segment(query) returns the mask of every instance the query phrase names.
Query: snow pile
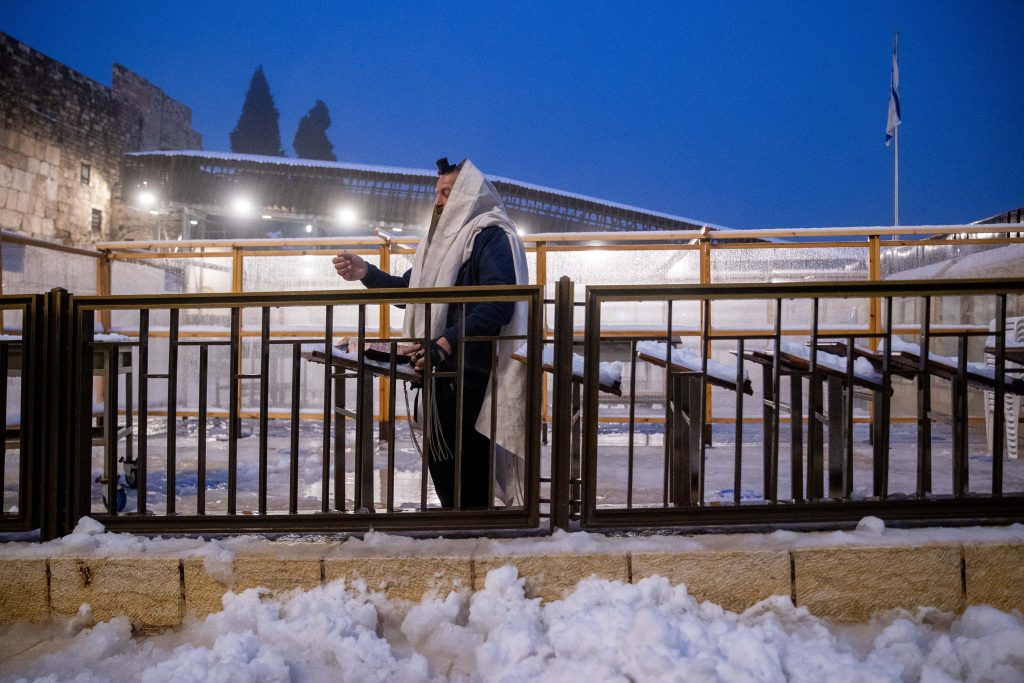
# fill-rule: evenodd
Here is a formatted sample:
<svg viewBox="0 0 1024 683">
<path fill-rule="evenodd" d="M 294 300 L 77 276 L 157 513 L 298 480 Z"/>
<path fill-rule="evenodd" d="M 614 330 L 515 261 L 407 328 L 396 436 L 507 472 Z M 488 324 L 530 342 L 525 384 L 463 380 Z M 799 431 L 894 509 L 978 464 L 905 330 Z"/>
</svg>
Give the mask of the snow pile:
<svg viewBox="0 0 1024 683">
<path fill-rule="evenodd" d="M 868 359 L 863 357 L 857 357 L 854 362 L 854 374 L 857 378 L 869 383 L 880 385 L 882 381 L 882 376 Z M 841 373 L 847 373 L 847 359 L 818 349 L 816 357 L 817 364 Z M 811 356 L 810 348 L 804 345 L 786 341 L 782 341 L 780 345 L 781 352 L 809 361 Z"/>
<path fill-rule="evenodd" d="M 892 353 L 905 353 L 917 357 L 921 357 L 921 348 L 918 344 L 908 343 L 896 336 L 892 337 Z M 995 380 L 995 367 L 985 363 L 979 362 L 967 362 L 967 372 Z M 929 351 L 928 360 L 932 362 L 946 367 L 951 372 L 955 372 L 960 364 L 957 358 L 942 355 Z M 1004 377 L 1007 384 L 1014 384 L 1018 381 L 1015 375 L 1007 373 Z"/>
<path fill-rule="evenodd" d="M 971 607 L 959 618 L 926 609 L 894 613 L 857 629 L 834 627 L 777 595 L 737 615 L 709 602 L 699 603 L 684 588 L 658 576 L 632 584 L 588 578 L 564 599 L 546 604 L 524 597 L 524 583 L 510 566 L 489 572 L 482 592 L 425 598 L 417 605 L 388 600 L 357 583 L 334 582 L 310 591 L 294 591 L 271 599 L 257 588 L 224 596 L 224 611 L 155 636 L 133 638 L 128 620 L 122 617 L 84 629 L 88 607 L 77 618 L 47 626 L 19 625 L 0 629 L 0 677 L 10 681 L 20 677 L 78 681 L 335 680 L 372 681 L 521 680 L 559 681 L 660 680 L 1020 680 L 1024 675 L 1024 618 L 987 607 Z"/>
<path fill-rule="evenodd" d="M 93 342 L 116 343 L 126 343 L 128 342 L 137 341 L 137 338 L 133 338 L 119 333 L 100 333 L 94 335 Z"/>
<path fill-rule="evenodd" d="M 623 368 L 623 363 L 618 361 L 612 362 L 599 362 L 599 384 L 610 387 L 618 387 L 621 383 Z M 574 378 L 583 381 L 585 368 L 584 358 L 578 354 L 572 353 L 572 374 Z M 542 356 L 542 364 L 554 367 L 554 349 L 552 345 L 546 343 L 543 347 Z M 515 355 L 527 358 L 527 345 L 523 344 L 520 348 L 515 351 Z"/>
<path fill-rule="evenodd" d="M 700 353 L 686 348 L 673 348 L 671 358 L 673 364 L 699 373 L 702 368 L 702 357 Z M 735 383 L 737 375 L 735 366 L 708 359 L 707 364 L 707 374 L 725 382 Z M 666 357 L 666 343 L 649 341 L 639 341 L 637 345 L 637 354 L 641 353 L 655 358 L 662 359 Z M 744 369 L 744 381 L 749 381 L 749 373 Z"/>
</svg>

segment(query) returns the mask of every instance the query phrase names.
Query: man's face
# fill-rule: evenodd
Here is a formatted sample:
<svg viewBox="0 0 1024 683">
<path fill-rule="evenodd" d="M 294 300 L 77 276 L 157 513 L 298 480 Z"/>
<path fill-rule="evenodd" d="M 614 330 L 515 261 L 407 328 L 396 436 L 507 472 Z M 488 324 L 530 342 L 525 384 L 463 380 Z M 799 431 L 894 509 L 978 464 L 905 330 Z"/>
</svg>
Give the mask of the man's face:
<svg viewBox="0 0 1024 683">
<path fill-rule="evenodd" d="M 437 181 L 434 209 L 436 215 L 440 216 L 448 200 L 451 191 L 459 175 L 458 171 L 454 171 L 440 176 Z"/>
</svg>

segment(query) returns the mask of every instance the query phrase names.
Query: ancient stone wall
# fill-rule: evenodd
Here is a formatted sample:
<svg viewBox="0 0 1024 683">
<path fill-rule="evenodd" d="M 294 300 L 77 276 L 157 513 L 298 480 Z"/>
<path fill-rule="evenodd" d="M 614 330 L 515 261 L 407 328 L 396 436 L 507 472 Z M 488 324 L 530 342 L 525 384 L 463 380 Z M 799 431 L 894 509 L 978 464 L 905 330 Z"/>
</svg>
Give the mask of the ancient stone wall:
<svg viewBox="0 0 1024 683">
<path fill-rule="evenodd" d="M 191 111 L 142 78 L 119 65 L 114 68 L 114 89 L 96 82 L 7 35 L 0 32 L 0 228 L 66 244 L 89 247 L 96 241 L 118 237 L 121 231 L 111 228 L 124 215 L 119 175 L 124 152 L 173 146 L 201 148 L 201 137 L 191 129 Z"/>
<path fill-rule="evenodd" d="M 192 113 L 190 108 L 169 97 L 161 90 L 145 79 L 121 65 L 115 64 L 113 68 L 113 94 L 134 109 L 141 113 L 142 119 L 137 150 L 175 150 L 202 149 L 202 139 L 200 134 L 192 129 L 191 124 Z"/>
</svg>

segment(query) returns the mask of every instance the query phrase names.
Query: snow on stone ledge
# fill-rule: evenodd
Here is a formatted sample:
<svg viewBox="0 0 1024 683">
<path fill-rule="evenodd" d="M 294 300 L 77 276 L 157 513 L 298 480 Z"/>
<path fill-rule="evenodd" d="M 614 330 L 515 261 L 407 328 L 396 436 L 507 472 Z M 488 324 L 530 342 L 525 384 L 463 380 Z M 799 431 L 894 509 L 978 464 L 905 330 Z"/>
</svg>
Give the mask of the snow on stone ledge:
<svg viewBox="0 0 1024 683">
<path fill-rule="evenodd" d="M 800 532 L 781 530 L 770 533 L 633 536 L 607 536 L 595 533 L 557 531 L 549 536 L 514 538 L 421 539 L 369 530 L 361 537 L 338 534 L 308 535 L 272 540 L 256 535 L 215 538 L 151 538 L 125 533 L 109 533 L 95 520 L 85 516 L 70 535 L 44 543 L 10 541 L 0 544 L 0 559 L 55 557 L 138 557 L 143 556 L 162 557 L 223 556 L 241 553 L 286 559 L 297 557 L 370 557 L 466 555 L 483 556 L 525 554 L 677 552 L 695 550 L 781 550 L 886 544 L 915 546 L 932 543 L 1024 542 L 1024 524 L 996 527 L 942 527 L 911 529 L 888 528 L 881 519 L 867 517 L 852 531 Z"/>
</svg>

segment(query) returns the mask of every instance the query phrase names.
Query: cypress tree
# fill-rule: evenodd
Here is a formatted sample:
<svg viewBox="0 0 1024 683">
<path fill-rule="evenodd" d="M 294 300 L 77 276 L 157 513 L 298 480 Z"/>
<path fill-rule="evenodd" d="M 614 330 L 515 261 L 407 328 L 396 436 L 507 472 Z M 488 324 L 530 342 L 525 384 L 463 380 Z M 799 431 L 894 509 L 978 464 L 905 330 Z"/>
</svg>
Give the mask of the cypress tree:
<svg viewBox="0 0 1024 683">
<path fill-rule="evenodd" d="M 281 146 L 278 120 L 279 115 L 261 65 L 253 74 L 243 106 L 242 112 L 235 129 L 230 134 L 231 149 L 233 152 L 276 156 L 286 156 Z"/>
<path fill-rule="evenodd" d="M 333 147 L 325 131 L 332 125 L 328 109 L 323 101 L 317 100 L 315 104 L 300 121 L 293 142 L 294 149 L 298 158 L 318 160 L 336 161 L 336 157 L 333 151 Z"/>
</svg>

